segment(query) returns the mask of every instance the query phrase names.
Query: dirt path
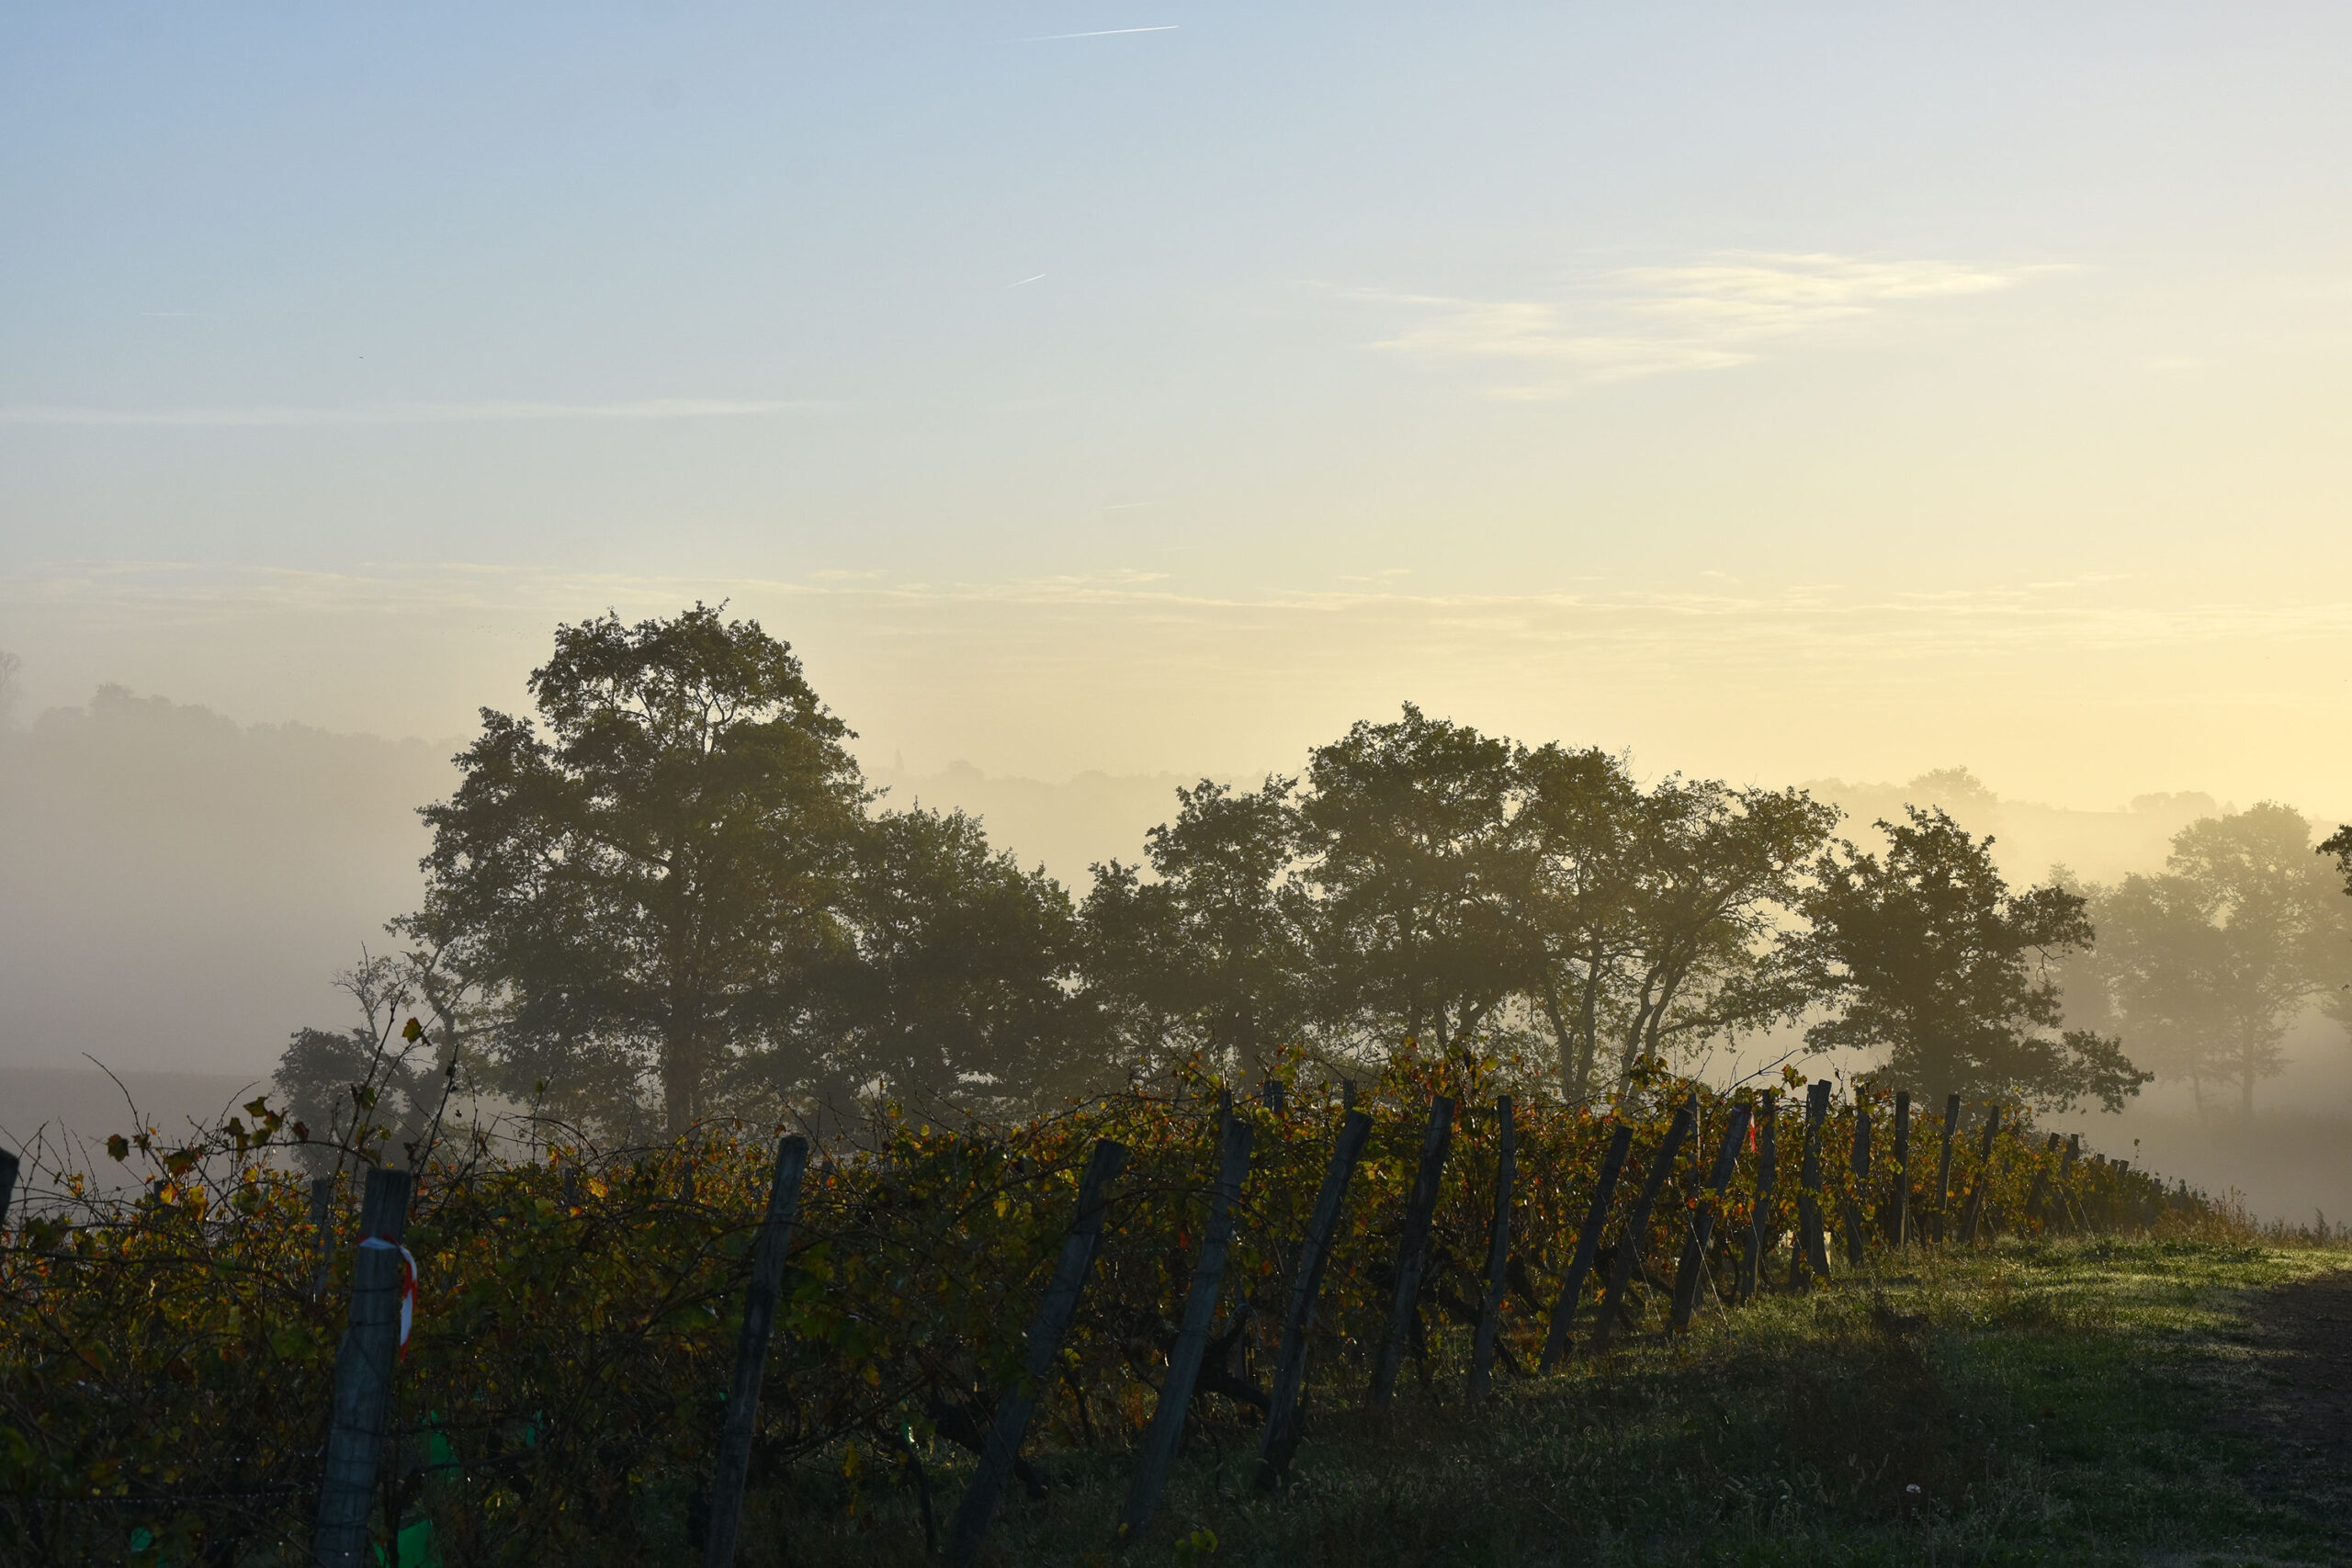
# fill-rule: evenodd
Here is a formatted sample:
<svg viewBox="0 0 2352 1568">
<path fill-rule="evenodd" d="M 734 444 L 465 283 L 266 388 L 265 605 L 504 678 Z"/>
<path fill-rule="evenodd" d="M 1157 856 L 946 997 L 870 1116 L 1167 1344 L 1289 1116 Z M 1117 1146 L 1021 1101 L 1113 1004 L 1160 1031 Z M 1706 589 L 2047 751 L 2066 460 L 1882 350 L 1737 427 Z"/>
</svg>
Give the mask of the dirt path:
<svg viewBox="0 0 2352 1568">
<path fill-rule="evenodd" d="M 2352 1547 L 2352 1269 L 2256 1293 L 2246 1304 L 2253 1333 L 2252 1359 L 2237 1412 L 2242 1430 L 2267 1452 L 2254 1486 L 2269 1501 L 2295 1509 L 2331 1531 L 2341 1546 Z"/>
</svg>

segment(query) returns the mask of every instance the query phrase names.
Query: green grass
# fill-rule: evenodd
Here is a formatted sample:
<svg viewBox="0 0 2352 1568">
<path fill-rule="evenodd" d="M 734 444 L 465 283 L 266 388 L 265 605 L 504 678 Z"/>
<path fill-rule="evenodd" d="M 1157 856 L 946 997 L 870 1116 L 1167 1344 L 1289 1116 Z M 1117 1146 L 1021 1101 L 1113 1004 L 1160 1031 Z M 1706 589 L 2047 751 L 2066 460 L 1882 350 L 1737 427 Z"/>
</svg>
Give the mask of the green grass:
<svg viewBox="0 0 2352 1568">
<path fill-rule="evenodd" d="M 1271 1498 L 1250 1491 L 1255 1428 L 1211 1425 L 1179 1468 L 1150 1533 L 1125 1555 L 1134 1563 L 1302 1564 L 2174 1564 L 2337 1561 L 2341 1553 L 2315 1522 L 2259 1498 L 2249 1482 L 2272 1459 L 2233 1416 L 2260 1390 L 2252 1314 L 2260 1292 L 2344 1266 L 2343 1253 L 2185 1241 L 2005 1245 L 1971 1258 L 1916 1257 L 1803 1297 L 1775 1296 L 1738 1312 L 1709 1311 L 1679 1344 L 1647 1337 L 1548 1379 L 1509 1380 L 1486 1410 L 1465 1409 L 1453 1379 L 1434 1398 L 1408 1387 L 1388 1429 L 1345 1407 L 1315 1415 L 1290 1483 Z M 1131 1472 L 1130 1454 L 1106 1446 L 1041 1456 L 1056 1487 L 1046 1503 L 1010 1500 L 990 1532 L 989 1560 L 1010 1564 L 1100 1562 Z M 752 1562 L 763 1537 L 798 1562 L 913 1563 L 923 1560 L 912 1492 L 886 1486 L 867 1493 L 855 1517 L 823 1508 L 771 1535 L 762 1520 L 746 1532 Z M 967 1470 L 942 1464 L 933 1474 L 943 1529 Z"/>
</svg>

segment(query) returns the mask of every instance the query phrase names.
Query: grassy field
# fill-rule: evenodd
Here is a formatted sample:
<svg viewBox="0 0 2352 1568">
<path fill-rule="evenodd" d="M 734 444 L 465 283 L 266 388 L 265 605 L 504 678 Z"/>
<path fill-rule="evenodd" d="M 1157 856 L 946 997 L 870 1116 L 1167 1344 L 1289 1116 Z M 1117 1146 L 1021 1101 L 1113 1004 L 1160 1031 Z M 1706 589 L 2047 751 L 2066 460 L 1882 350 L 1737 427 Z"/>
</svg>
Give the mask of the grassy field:
<svg viewBox="0 0 2352 1568">
<path fill-rule="evenodd" d="M 2333 1533 L 2328 1504 L 2345 1500 L 2341 1371 L 2352 1259 L 2339 1249 L 2166 1240 L 2002 1245 L 1973 1256 L 1917 1256 L 1804 1296 L 1776 1296 L 1737 1312 L 1710 1311 L 1679 1344 L 1647 1336 L 1549 1379 L 1509 1380 L 1487 1409 L 1466 1409 L 1454 1383 L 1405 1393 L 1390 1430 L 1346 1409 L 1314 1416 L 1291 1483 L 1272 1498 L 1251 1494 L 1252 1427 L 1205 1426 L 1172 1483 L 1150 1536 L 1125 1554 L 1130 1562 L 1255 1564 L 1742 1563 L 1747 1564 L 2246 1563 L 2352 1560 L 2352 1515 Z M 1042 1455 L 1055 1489 L 1046 1502 L 1010 1502 L 991 1534 L 989 1558 L 1006 1563 L 1102 1562 L 1131 1461 L 1107 1436 L 1102 1450 Z M 912 1486 L 865 1486 L 853 1520 L 746 1536 L 802 1562 L 912 1563 L 923 1561 L 918 1497 Z M 943 1521 L 965 1472 L 943 1467 L 930 1477 Z"/>
</svg>

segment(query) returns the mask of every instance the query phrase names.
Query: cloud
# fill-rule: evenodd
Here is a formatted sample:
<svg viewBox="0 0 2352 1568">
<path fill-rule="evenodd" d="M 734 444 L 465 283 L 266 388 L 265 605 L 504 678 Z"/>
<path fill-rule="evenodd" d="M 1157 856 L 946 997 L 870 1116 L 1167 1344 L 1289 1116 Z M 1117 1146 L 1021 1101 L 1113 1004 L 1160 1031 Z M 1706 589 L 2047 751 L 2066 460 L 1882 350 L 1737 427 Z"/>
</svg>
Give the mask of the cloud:
<svg viewBox="0 0 2352 1568">
<path fill-rule="evenodd" d="M 1357 299 L 1411 309 L 1420 319 L 1372 346 L 1418 357 L 1515 362 L 1529 368 L 1528 378 L 1492 389 L 1498 396 L 1552 398 L 1583 386 L 1679 371 L 1720 369 L 1754 362 L 1770 343 L 1860 321 L 1905 305 L 1996 292 L 2060 266 L 2007 267 L 1932 260 L 1849 257 L 1825 254 L 1726 253 L 1697 265 L 1623 268 L 1592 280 L 1582 298 L 1567 301 L 1487 300 L 1360 290 Z"/>
<path fill-rule="evenodd" d="M 742 417 L 777 413 L 808 406 L 797 400 L 674 399 L 582 404 L 537 402 L 389 403 L 337 408 L 268 406 L 134 411 L 62 406 L 0 406 L 0 424 L 58 426 L 314 427 L 537 422 L 650 421 Z"/>
<path fill-rule="evenodd" d="M 1067 39 L 1151 33 L 1179 30 L 1179 26 L 1173 24 L 1073 32 L 1056 35 L 1041 35 L 1028 39 L 1023 41 L 1054 41 Z"/>
</svg>

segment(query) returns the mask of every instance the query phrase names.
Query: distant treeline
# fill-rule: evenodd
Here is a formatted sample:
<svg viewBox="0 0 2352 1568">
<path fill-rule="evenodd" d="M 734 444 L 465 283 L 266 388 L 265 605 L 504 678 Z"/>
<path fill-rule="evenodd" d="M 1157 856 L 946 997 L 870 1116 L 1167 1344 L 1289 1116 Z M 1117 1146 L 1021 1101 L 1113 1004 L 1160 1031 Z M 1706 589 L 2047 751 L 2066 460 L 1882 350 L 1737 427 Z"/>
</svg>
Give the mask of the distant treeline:
<svg viewBox="0 0 2352 1568">
<path fill-rule="evenodd" d="M 1100 864 L 1084 899 L 993 846 L 973 818 L 879 802 L 786 644 L 703 604 L 667 619 L 566 625 L 530 682 L 537 719 L 485 710 L 453 796 L 423 808 L 433 835 L 424 907 L 392 923 L 402 946 L 345 975 L 366 1023 L 294 1035 L 278 1086 L 323 1141 L 347 1141 L 356 1121 L 413 1143 L 457 1077 L 613 1135 L 682 1132 L 714 1114 L 776 1117 L 886 1101 L 1003 1115 L 1077 1092 L 1166 1082 L 1181 1063 L 1241 1078 L 1293 1058 L 1332 1077 L 1373 1073 L 1398 1053 L 1495 1055 L 1571 1105 L 1618 1093 L 1635 1077 L 1775 1026 L 1802 1025 L 1806 1047 L 1871 1052 L 1883 1085 L 2057 1107 L 2120 1104 L 2159 1069 L 2252 1092 L 2294 1013 L 2352 975 L 2352 829 L 2313 852 L 2304 819 L 2275 805 L 2191 825 L 2164 875 L 2084 888 L 2059 868 L 2047 884 L 2013 891 L 1980 841 L 1939 809 L 1908 808 L 1865 846 L 1838 837 L 1838 809 L 1805 794 L 1671 776 L 1644 786 L 1621 753 L 1494 738 L 1407 705 L 1394 721 L 1363 721 L 1254 789 L 1202 781 L 1147 838 L 1140 863 Z M 404 1043 L 391 1025 L 413 1010 L 433 1022 Z"/>
</svg>

